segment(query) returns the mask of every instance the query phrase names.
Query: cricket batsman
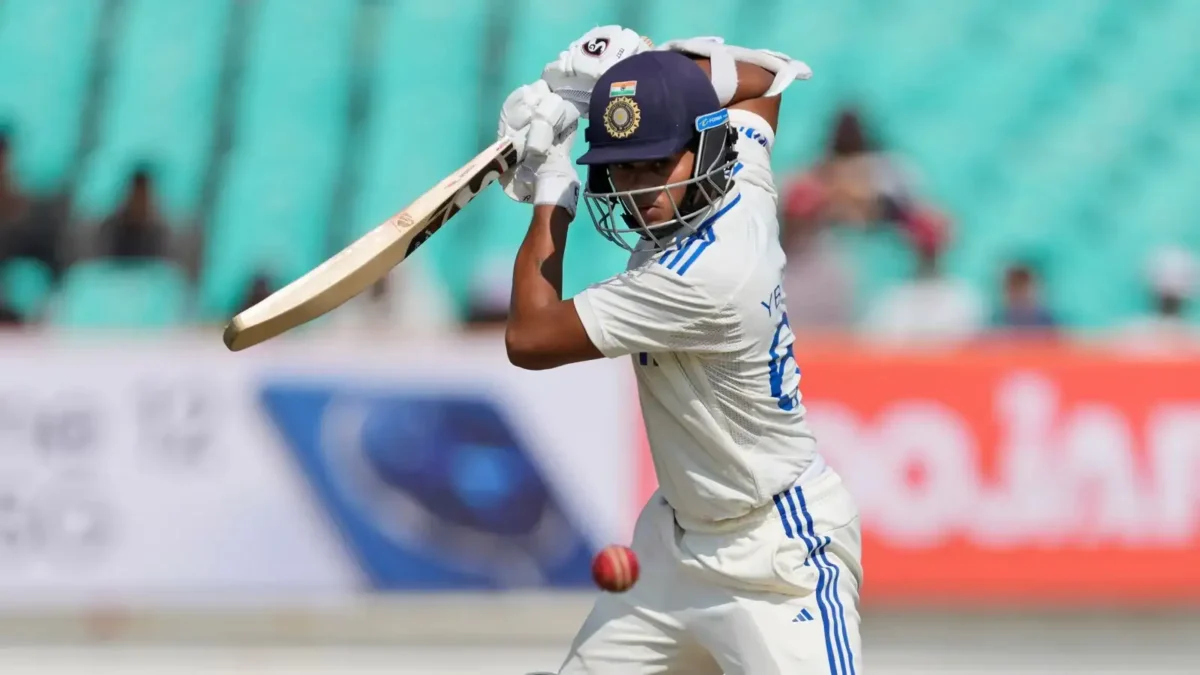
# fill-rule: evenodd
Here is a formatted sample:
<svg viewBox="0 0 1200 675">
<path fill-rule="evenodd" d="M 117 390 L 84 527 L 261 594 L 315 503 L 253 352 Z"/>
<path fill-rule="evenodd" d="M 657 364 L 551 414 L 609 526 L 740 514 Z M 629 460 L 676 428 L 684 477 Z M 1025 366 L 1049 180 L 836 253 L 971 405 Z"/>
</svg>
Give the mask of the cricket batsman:
<svg viewBox="0 0 1200 675">
<path fill-rule="evenodd" d="M 517 146 L 520 165 L 500 179 L 510 197 L 533 205 L 533 218 L 516 258 L 506 344 L 511 362 L 526 369 L 545 369 L 598 358 L 631 357 L 659 488 L 639 516 L 632 543 L 642 568 L 640 581 L 626 593 L 601 595 L 575 639 L 560 674 L 854 675 L 862 670 L 858 601 L 862 579 L 859 515 L 839 475 L 825 464 L 805 418 L 781 276 L 784 262 L 770 160 L 782 93 L 793 81 L 810 77 L 809 67 L 780 53 L 726 45 L 718 38 L 694 38 L 653 46 L 633 30 L 610 25 L 590 30 L 546 67 L 540 80 L 513 91 L 503 106 L 498 129 Z M 580 199 L 580 180 L 570 155 L 580 116 L 588 119 L 582 198 L 595 225 L 605 237 L 632 253 L 626 271 L 565 300 L 560 296 L 564 245 Z"/>
</svg>

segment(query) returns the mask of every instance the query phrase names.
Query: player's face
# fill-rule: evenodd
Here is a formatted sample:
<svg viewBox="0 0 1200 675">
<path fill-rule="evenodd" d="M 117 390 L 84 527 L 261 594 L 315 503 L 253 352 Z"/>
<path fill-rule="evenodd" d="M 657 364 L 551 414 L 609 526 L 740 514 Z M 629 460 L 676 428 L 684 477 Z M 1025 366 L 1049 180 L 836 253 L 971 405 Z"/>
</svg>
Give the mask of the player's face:
<svg viewBox="0 0 1200 675">
<path fill-rule="evenodd" d="M 674 206 L 681 203 L 688 186 L 680 185 L 664 190 L 652 190 L 665 185 L 685 182 L 691 178 L 695 159 L 694 153 L 688 149 L 670 157 L 650 161 L 614 164 L 609 167 L 614 190 L 621 192 L 637 190 L 647 190 L 632 196 L 634 204 L 645 225 L 654 225 L 677 218 Z"/>
</svg>

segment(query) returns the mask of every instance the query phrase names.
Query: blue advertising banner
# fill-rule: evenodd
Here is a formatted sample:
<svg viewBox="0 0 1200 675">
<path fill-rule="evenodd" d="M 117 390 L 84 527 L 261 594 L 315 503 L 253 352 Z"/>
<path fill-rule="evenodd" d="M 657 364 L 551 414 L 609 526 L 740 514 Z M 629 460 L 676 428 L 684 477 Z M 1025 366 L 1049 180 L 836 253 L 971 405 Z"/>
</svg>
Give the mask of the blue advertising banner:
<svg viewBox="0 0 1200 675">
<path fill-rule="evenodd" d="M 536 586 L 582 586 L 590 584 L 590 563 L 594 550 L 558 500 L 555 491 L 530 455 L 528 443 L 505 417 L 502 408 L 486 396 L 428 393 L 403 388 L 367 389 L 331 381 L 270 384 L 262 392 L 263 405 L 372 584 L 378 590 L 491 589 Z"/>
</svg>

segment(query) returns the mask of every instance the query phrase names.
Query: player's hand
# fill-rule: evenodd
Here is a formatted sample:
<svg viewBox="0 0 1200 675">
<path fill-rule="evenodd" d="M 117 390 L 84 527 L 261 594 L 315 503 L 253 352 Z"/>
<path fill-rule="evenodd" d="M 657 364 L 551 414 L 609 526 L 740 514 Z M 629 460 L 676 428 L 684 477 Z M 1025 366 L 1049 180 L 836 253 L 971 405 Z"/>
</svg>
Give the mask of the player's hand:
<svg viewBox="0 0 1200 675">
<path fill-rule="evenodd" d="M 634 54 L 653 49 L 653 44 L 635 31 L 615 25 L 594 28 L 575 41 L 543 70 L 542 78 L 555 93 L 575 105 L 580 115 L 586 118 L 589 99 L 596 82 L 614 64 Z"/>
<path fill-rule="evenodd" d="M 575 107 L 553 93 L 545 81 L 539 80 L 531 84 L 520 87 L 510 94 L 502 107 L 498 128 L 498 136 L 513 141 L 518 157 L 517 165 L 499 179 L 505 193 L 514 200 L 528 203 L 534 201 L 538 170 L 551 154 L 570 156 L 578 126 L 578 114 Z"/>
<path fill-rule="evenodd" d="M 574 142 L 579 116 L 577 109 L 551 90 L 545 81 L 539 80 L 531 84 L 519 87 L 507 97 L 502 107 L 498 128 L 498 137 L 513 140 L 519 161 L 538 160 L 549 154 L 554 147 L 566 147 L 568 154 Z"/>
</svg>

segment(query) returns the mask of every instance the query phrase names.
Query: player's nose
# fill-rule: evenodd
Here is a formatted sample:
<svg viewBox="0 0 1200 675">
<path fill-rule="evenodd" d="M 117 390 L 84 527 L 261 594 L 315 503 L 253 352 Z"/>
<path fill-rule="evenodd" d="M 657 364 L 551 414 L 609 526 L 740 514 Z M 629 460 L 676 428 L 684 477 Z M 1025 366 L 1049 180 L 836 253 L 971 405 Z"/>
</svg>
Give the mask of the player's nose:
<svg viewBox="0 0 1200 675">
<path fill-rule="evenodd" d="M 657 173 L 649 169 L 638 168 L 631 173 L 630 180 L 634 190 L 647 190 L 648 192 L 637 195 L 638 199 L 646 199 L 652 202 L 656 195 L 649 189 L 662 186 L 662 179 Z"/>
</svg>

